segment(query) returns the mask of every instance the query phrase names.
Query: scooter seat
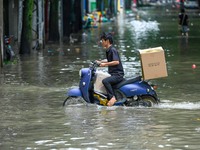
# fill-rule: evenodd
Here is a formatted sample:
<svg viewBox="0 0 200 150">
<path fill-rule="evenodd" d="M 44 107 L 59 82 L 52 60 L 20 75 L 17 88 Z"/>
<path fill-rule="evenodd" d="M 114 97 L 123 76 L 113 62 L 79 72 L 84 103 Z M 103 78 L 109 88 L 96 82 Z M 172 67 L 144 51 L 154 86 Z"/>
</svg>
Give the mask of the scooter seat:
<svg viewBox="0 0 200 150">
<path fill-rule="evenodd" d="M 137 81 L 141 81 L 142 76 L 141 78 L 141 76 L 137 76 L 137 77 L 130 79 L 124 79 L 119 83 L 113 86 L 114 89 L 117 89 L 123 86 L 124 85 L 130 84 L 136 82 Z"/>
</svg>

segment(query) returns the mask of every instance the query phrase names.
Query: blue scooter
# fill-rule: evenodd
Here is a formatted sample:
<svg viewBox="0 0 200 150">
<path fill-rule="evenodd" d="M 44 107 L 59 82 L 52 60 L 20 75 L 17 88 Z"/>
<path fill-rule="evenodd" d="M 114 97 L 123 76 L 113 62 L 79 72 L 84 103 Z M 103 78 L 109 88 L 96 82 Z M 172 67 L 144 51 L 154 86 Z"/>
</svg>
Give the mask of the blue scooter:
<svg viewBox="0 0 200 150">
<path fill-rule="evenodd" d="M 63 103 L 63 106 L 68 105 L 79 103 L 91 103 L 106 106 L 108 101 L 106 92 L 105 88 L 102 83 L 102 79 L 110 75 L 106 74 L 102 76 L 101 72 L 97 71 L 98 64 L 97 62 L 93 62 L 90 66 L 89 68 L 82 68 L 79 73 L 80 77 L 80 79 L 79 88 L 70 89 L 67 93 L 67 97 Z M 114 106 L 128 106 L 132 107 L 137 106 L 141 106 L 150 107 L 160 102 L 159 98 L 158 98 L 155 90 L 154 89 L 153 85 L 150 85 L 147 81 L 143 81 L 141 77 L 142 76 L 140 76 L 130 79 L 125 79 L 119 83 L 113 86 L 113 88 L 117 102 L 115 102 Z"/>
</svg>

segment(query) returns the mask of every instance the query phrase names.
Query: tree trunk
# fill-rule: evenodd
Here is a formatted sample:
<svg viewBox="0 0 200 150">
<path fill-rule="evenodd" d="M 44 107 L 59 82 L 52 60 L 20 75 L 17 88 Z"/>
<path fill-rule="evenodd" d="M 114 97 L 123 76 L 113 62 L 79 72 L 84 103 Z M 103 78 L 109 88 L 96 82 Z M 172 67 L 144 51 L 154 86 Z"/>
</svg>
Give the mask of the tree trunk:
<svg viewBox="0 0 200 150">
<path fill-rule="evenodd" d="M 58 0 L 50 0 L 50 13 L 49 17 L 50 15 L 49 20 L 49 40 L 52 41 L 59 41 L 59 37 L 58 24 Z"/>
<path fill-rule="evenodd" d="M 71 21 L 70 16 L 71 10 L 71 6 L 70 8 L 71 4 L 71 0 L 63 0 L 63 32 L 64 36 L 69 37 L 71 33 L 70 30 L 71 32 L 71 25 L 70 27 Z"/>
<path fill-rule="evenodd" d="M 21 40 L 22 26 L 22 22 L 23 18 L 22 20 L 23 14 L 23 1 L 21 0 L 19 0 L 19 8 L 18 21 L 18 43 L 20 46 Z"/>
<path fill-rule="evenodd" d="M 3 49 L 4 45 L 3 30 L 3 0 L 0 0 L 0 71 L 3 66 Z"/>
<path fill-rule="evenodd" d="M 44 48 L 44 1 L 40 0 L 38 0 L 38 23 L 39 21 L 38 26 L 38 31 L 39 29 L 38 33 L 39 31 L 38 36 L 39 44 L 39 48 Z"/>
<path fill-rule="evenodd" d="M 44 19 L 45 17 L 45 41 L 46 43 L 49 39 L 49 14 L 50 4 L 49 0 L 44 0 L 45 5 L 44 3 L 45 7 L 44 5 L 45 8 L 45 12 L 44 10 L 45 15 Z"/>
<path fill-rule="evenodd" d="M 59 0 L 59 11 L 58 9 L 59 15 L 59 33 L 60 43 L 62 46 L 63 42 L 63 0 Z"/>
<path fill-rule="evenodd" d="M 31 52 L 32 35 L 32 15 L 34 0 L 26 0 L 24 1 L 23 2 L 23 20 L 22 27 L 21 42 L 20 49 L 19 53 L 22 54 L 30 54 Z"/>
<path fill-rule="evenodd" d="M 89 13 L 89 0 L 86 0 L 85 4 L 86 8 L 86 13 Z"/>
<path fill-rule="evenodd" d="M 3 5 L 3 14 L 4 18 L 3 16 L 4 22 L 4 28 L 3 26 L 4 30 L 4 34 L 9 36 L 9 1 L 4 0 Z"/>
<path fill-rule="evenodd" d="M 82 29 L 82 19 L 81 4 L 81 0 L 75 0 L 74 5 L 75 20 L 75 25 L 74 32 L 77 32 Z"/>
</svg>

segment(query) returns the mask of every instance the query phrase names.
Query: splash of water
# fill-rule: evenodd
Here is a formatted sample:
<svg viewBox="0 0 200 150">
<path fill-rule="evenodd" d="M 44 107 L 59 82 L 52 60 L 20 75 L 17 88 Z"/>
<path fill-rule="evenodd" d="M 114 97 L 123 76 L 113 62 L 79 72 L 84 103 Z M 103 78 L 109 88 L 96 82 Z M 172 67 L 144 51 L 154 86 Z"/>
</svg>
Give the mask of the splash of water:
<svg viewBox="0 0 200 150">
<path fill-rule="evenodd" d="M 132 26 L 135 33 L 135 38 L 138 40 L 142 38 L 143 38 L 147 37 L 150 32 L 154 34 L 155 35 L 160 31 L 158 25 L 160 24 L 156 21 L 150 21 L 138 20 L 134 20 L 130 22 L 131 26 Z"/>
<path fill-rule="evenodd" d="M 158 105 L 154 107 L 159 108 L 164 109 L 162 108 L 166 109 L 164 108 L 169 109 L 181 109 L 192 110 L 196 110 L 200 109 L 200 102 L 194 103 L 196 102 L 184 102 L 174 103 L 169 101 L 167 102 L 161 103 Z"/>
<path fill-rule="evenodd" d="M 158 25 L 160 24 L 156 21 L 147 21 L 141 20 L 143 21 L 138 20 L 134 20 L 130 22 L 132 26 L 133 26 L 135 31 L 138 32 L 142 32 L 140 33 L 144 32 L 143 33 L 150 31 L 159 31 Z"/>
</svg>

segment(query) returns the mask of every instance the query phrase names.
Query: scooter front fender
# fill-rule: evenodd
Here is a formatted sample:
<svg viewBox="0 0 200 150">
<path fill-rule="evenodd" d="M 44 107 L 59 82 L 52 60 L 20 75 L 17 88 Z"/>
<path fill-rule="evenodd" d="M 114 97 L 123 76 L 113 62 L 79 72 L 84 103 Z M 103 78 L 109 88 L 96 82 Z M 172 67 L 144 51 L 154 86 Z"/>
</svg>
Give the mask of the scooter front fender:
<svg viewBox="0 0 200 150">
<path fill-rule="evenodd" d="M 81 96 L 82 98 L 82 94 L 79 88 L 73 88 L 75 89 L 71 89 L 67 92 L 67 96 L 72 96 L 73 98 L 73 96 L 77 97 Z"/>
</svg>

